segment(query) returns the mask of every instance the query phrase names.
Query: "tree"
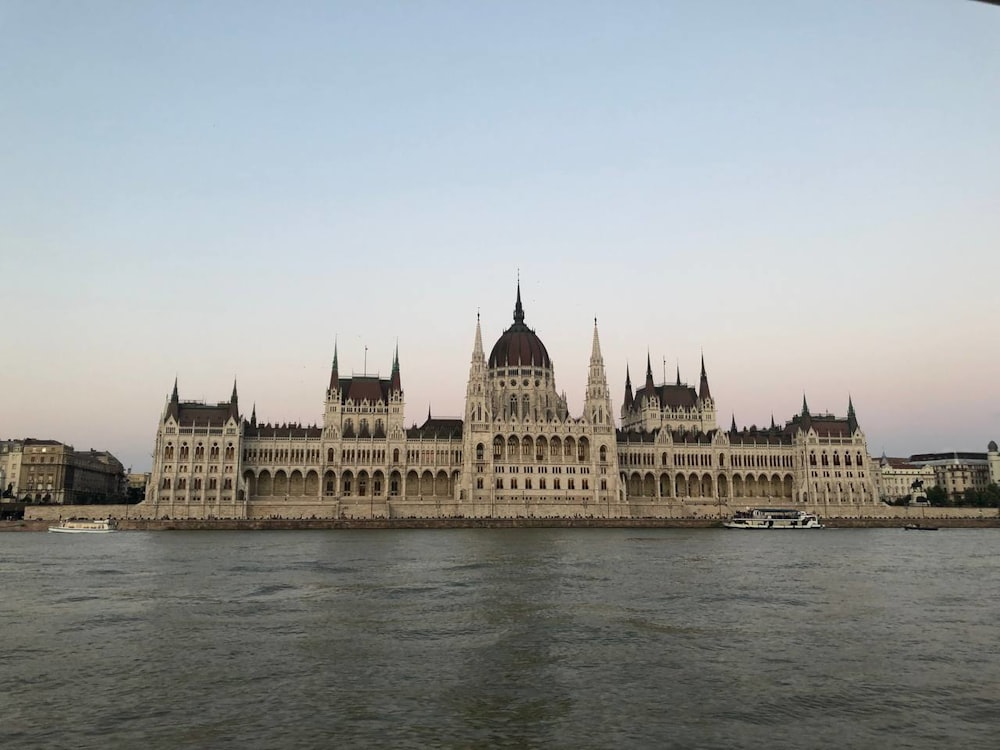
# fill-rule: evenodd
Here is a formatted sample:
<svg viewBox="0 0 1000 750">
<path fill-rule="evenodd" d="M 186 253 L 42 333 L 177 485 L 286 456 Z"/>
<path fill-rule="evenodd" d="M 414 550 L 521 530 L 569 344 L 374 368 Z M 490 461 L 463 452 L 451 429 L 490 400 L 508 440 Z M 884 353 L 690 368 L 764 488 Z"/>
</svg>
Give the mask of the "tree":
<svg viewBox="0 0 1000 750">
<path fill-rule="evenodd" d="M 996 483 L 992 483 L 980 492 L 982 492 L 983 500 L 983 507 L 995 507 L 1000 508 L 1000 487 Z"/>
<path fill-rule="evenodd" d="M 930 505 L 936 507 L 940 507 L 947 506 L 951 504 L 944 489 L 937 486 L 926 489 L 927 499 Z"/>
</svg>

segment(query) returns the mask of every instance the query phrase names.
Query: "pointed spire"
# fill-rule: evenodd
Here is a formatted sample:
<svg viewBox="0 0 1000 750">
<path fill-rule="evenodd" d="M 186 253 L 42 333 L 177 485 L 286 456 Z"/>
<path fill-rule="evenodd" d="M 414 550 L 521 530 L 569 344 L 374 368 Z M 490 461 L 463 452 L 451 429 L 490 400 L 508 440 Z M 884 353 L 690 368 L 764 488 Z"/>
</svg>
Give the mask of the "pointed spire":
<svg viewBox="0 0 1000 750">
<path fill-rule="evenodd" d="M 594 364 L 602 362 L 602 357 L 599 339 L 597 320 L 596 316 L 594 319 L 594 328 L 592 346 L 591 363 Z"/>
<path fill-rule="evenodd" d="M 428 409 L 427 418 L 428 422 L 432 419 L 431 408 L 430 404 L 429 402 Z"/>
<path fill-rule="evenodd" d="M 397 341 L 394 354 L 394 358 L 392 368 L 390 387 L 391 391 L 400 392 L 401 390 L 401 383 L 398 353 L 398 341 Z"/>
<path fill-rule="evenodd" d="M 236 379 L 234 375 L 234 383 L 229 406 L 229 417 L 239 423 L 239 413 L 237 389 Z"/>
<path fill-rule="evenodd" d="M 811 429 L 811 417 L 805 395 L 803 393 L 802 415 L 801 420 L 801 428 L 807 432 Z"/>
<path fill-rule="evenodd" d="M 734 434 L 737 432 L 737 428 L 735 420 L 735 416 L 733 412 L 731 425 L 730 429 L 730 433 Z"/>
<path fill-rule="evenodd" d="M 679 361 L 677 365 L 676 376 L 676 383 L 677 387 L 682 385 L 680 373 L 679 368 Z"/>
<path fill-rule="evenodd" d="M 483 350 L 480 317 L 478 310 L 477 315 L 475 339 L 473 355 L 473 361 L 477 362 L 483 359 L 485 355 Z"/>
<path fill-rule="evenodd" d="M 178 383 L 176 375 L 175 380 L 170 398 L 166 410 L 164 418 L 165 420 L 167 415 L 172 416 L 175 420 L 179 420 L 179 406 Z"/>
<path fill-rule="evenodd" d="M 776 425 L 773 413 L 771 415 L 770 429 L 774 430 L 776 429 Z"/>
<path fill-rule="evenodd" d="M 702 352 L 701 361 L 700 383 L 699 388 L 699 398 L 704 401 L 711 398 L 711 395 L 708 382 L 704 360 L 704 356 Z"/>
<path fill-rule="evenodd" d="M 329 386 L 329 390 L 332 392 L 339 389 L 338 355 L 337 342 L 335 338 L 335 346 L 332 364 L 330 381 Z"/>
<path fill-rule="evenodd" d="M 623 407 L 625 409 L 631 409 L 634 403 L 634 399 L 630 377 L 629 369 L 627 364 L 626 373 L 626 379 L 624 400 Z"/>
<path fill-rule="evenodd" d="M 524 321 L 524 313 L 521 298 L 521 294 L 519 278 L 518 277 L 516 303 L 514 313 L 514 323 L 523 325 Z"/>
<path fill-rule="evenodd" d="M 852 434 L 857 431 L 859 427 L 854 408 L 852 399 L 849 395 L 848 417 L 847 417 L 849 433 Z"/>
<path fill-rule="evenodd" d="M 255 406 L 255 401 L 252 408 L 252 412 L 250 422 L 250 427 L 257 427 L 257 422 Z"/>
</svg>

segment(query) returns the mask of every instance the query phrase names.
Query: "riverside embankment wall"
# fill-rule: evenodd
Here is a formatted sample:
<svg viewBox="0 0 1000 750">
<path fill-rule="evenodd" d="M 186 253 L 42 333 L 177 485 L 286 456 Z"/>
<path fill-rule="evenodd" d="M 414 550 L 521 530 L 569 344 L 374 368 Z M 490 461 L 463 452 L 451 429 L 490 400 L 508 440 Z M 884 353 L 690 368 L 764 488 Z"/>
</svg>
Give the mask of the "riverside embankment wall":
<svg viewBox="0 0 1000 750">
<path fill-rule="evenodd" d="M 405 529 L 456 529 L 605 528 L 640 529 L 675 528 L 717 528 L 722 525 L 719 519 L 696 518 L 646 519 L 468 519 L 462 518 L 440 519 L 195 519 L 160 520 L 123 518 L 118 521 L 120 530 L 152 531 L 289 530 L 323 529 L 340 530 Z M 950 529 L 973 528 L 1000 528 L 1000 517 L 935 517 L 928 515 L 917 518 L 889 517 L 830 518 L 823 520 L 828 528 L 898 528 L 914 523 Z M 0 531 L 46 531 L 53 521 L 35 520 L 0 522 Z"/>
</svg>

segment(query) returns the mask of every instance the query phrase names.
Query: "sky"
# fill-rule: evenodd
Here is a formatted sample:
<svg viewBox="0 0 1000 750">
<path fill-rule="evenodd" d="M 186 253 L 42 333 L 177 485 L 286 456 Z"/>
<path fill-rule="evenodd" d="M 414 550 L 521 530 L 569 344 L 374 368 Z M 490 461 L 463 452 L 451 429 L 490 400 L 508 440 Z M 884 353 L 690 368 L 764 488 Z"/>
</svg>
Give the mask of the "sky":
<svg viewBox="0 0 1000 750">
<path fill-rule="evenodd" d="M 398 342 L 408 424 L 433 416 L 461 416 L 478 312 L 487 351 L 511 321 L 519 273 L 527 322 L 544 341 L 574 416 L 582 409 L 595 316 L 614 408 L 621 404 L 626 367 L 641 382 L 649 356 L 657 382 L 677 376 L 695 385 L 703 352 L 722 427 L 783 422 L 799 412 L 804 394 L 812 411 L 845 415 L 850 396 L 873 455 L 984 449 L 1000 435 L 1000 245 L 1000 7 L 964 0 L 636 2 L 160 2 L 0 0 L 0 438 L 49 438 L 113 453 L 136 471 L 149 470 L 158 419 L 176 376 L 182 400 L 227 401 L 236 378 L 242 409 L 270 422 L 320 423 L 335 341 L 342 373 L 388 374 Z"/>
</svg>

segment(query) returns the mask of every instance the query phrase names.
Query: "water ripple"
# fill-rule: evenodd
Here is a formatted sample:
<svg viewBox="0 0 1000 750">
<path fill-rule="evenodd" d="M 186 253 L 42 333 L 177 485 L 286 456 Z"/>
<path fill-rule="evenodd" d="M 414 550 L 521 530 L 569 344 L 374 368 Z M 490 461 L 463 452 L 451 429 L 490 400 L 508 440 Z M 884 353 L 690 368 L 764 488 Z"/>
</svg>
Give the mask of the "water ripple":
<svg viewBox="0 0 1000 750">
<path fill-rule="evenodd" d="M 889 530 L 770 536 L 703 530 L 577 532 L 570 530 L 448 532 L 114 534 L 114 564 L 109 564 L 108 545 L 59 544 L 54 535 L 9 534 L 0 561 L 7 580 L 0 616 L 5 648 L 0 657 L 0 694 L 5 696 L 2 740 L 10 747 L 272 748 L 277 747 L 607 748 L 612 747 L 785 748 L 993 748 L 998 725 L 994 694 L 1000 681 L 1000 652 L 995 645 L 1000 606 L 991 595 L 1000 582 L 994 530 L 926 536 L 917 550 L 911 537 Z"/>
</svg>

